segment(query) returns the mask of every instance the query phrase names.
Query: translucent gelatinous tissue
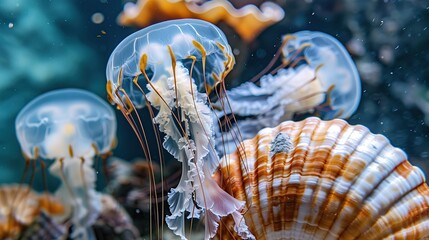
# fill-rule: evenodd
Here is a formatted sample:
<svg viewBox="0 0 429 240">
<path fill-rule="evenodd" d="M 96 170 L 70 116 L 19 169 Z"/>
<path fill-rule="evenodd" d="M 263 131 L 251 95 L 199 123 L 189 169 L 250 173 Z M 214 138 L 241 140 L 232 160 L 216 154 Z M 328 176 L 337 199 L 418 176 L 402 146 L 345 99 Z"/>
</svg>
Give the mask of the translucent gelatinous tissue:
<svg viewBox="0 0 429 240">
<path fill-rule="evenodd" d="M 317 72 L 317 76 L 324 86 L 335 86 L 330 93 L 332 111 L 328 112 L 324 112 L 323 119 L 332 119 L 336 117 L 341 118 L 347 118 L 355 111 L 360 101 L 361 93 L 361 87 L 360 78 L 355 64 L 344 46 L 335 38 L 325 33 L 314 31 L 301 31 L 291 35 L 296 38 L 290 39 L 283 49 L 283 54 L 286 59 L 291 59 L 298 49 L 305 44 L 310 44 L 302 50 L 302 54 L 305 58 L 309 66 L 315 69 L 321 66 Z"/>
<path fill-rule="evenodd" d="M 136 32 L 127 37 L 119 44 L 111 55 L 107 64 L 106 75 L 111 87 L 108 91 L 114 91 L 122 87 L 136 108 L 145 107 L 144 95 L 140 90 L 132 81 L 137 77 L 140 84 L 146 85 L 147 83 L 142 72 L 142 68 L 145 72 L 149 80 L 154 83 L 162 79 L 173 75 L 173 63 L 179 62 L 188 70 L 193 69 L 192 77 L 200 92 L 206 92 L 206 87 L 210 90 L 229 72 L 235 62 L 229 45 L 224 34 L 215 26 L 206 22 L 194 19 L 178 20 L 168 21 L 153 25 Z M 119 90 L 118 95 L 123 97 L 124 93 Z M 122 103 L 121 99 L 116 99 L 116 102 Z M 195 58 L 194 66 L 192 68 L 193 58 Z M 118 97 L 116 94 L 113 94 L 114 99 Z"/>
<path fill-rule="evenodd" d="M 93 94 L 84 90 L 74 89 L 66 89 L 62 90 L 52 91 L 38 97 L 26 105 L 20 112 L 16 119 L 16 134 L 22 150 L 27 157 L 32 159 L 36 158 L 35 153 L 35 148 L 38 148 L 38 157 L 45 159 L 60 158 L 69 156 L 69 146 L 72 146 L 74 155 L 82 156 L 94 150 L 92 144 L 95 144 L 98 152 L 105 153 L 110 150 L 116 133 L 116 119 L 113 111 L 110 106 L 101 99 Z"/>
<path fill-rule="evenodd" d="M 232 113 L 241 117 L 232 127 L 216 131 L 216 141 L 225 143 L 216 147 L 221 155 L 234 151 L 240 139 L 252 138 L 260 129 L 277 125 L 283 121 L 292 119 L 295 114 L 307 113 L 318 116 L 324 119 L 347 118 L 355 111 L 360 101 L 361 91 L 360 79 L 355 65 L 344 47 L 336 39 L 329 35 L 321 32 L 304 31 L 285 36 L 282 50 L 283 60 L 282 69 L 270 74 L 261 77 L 257 84 L 253 82 L 247 82 L 226 92 L 229 100 L 222 99 L 214 104 L 220 109 L 216 114 L 219 118 Z"/>
<path fill-rule="evenodd" d="M 164 22 L 150 26 L 131 35 L 122 41 L 113 52 L 108 62 L 106 73 L 107 77 L 107 90 L 110 101 L 118 107 L 132 126 L 141 142 L 145 140 L 141 133 L 145 131 L 143 125 L 138 122 L 139 116 L 138 109 L 147 106 L 157 109 L 157 115 L 152 114 L 153 120 L 164 135 L 163 147 L 182 164 L 182 174 L 178 186 L 169 191 L 168 200 L 171 214 L 166 217 L 167 226 L 177 235 L 185 240 L 185 213 L 187 218 L 199 218 L 203 213 L 206 231 L 205 238 L 210 238 L 215 235 L 220 217 L 232 214 L 237 216 L 236 229 L 244 237 L 251 235 L 239 213 L 243 207 L 243 202 L 235 199 L 221 189 L 211 177 L 219 163 L 213 135 L 214 121 L 212 116 L 213 112 L 208 103 L 208 95 L 218 85 L 222 86 L 223 80 L 234 64 L 234 58 L 225 36 L 215 25 L 204 21 L 192 19 L 183 19 Z M 146 117 L 143 121 L 149 121 Z"/>
<path fill-rule="evenodd" d="M 75 227 L 70 237 L 80 239 L 95 239 L 91 227 L 100 212 L 100 196 L 95 190 L 96 173 L 92 168 L 94 156 L 109 152 L 115 142 L 116 126 L 116 119 L 113 111 L 110 106 L 97 96 L 87 91 L 75 89 L 66 89 L 49 92 L 40 96 L 29 103 L 21 110 L 16 119 L 16 133 L 24 155 L 29 159 L 55 159 L 49 170 L 63 181 L 56 193 L 61 200 L 72 207 L 71 221 Z"/>
</svg>

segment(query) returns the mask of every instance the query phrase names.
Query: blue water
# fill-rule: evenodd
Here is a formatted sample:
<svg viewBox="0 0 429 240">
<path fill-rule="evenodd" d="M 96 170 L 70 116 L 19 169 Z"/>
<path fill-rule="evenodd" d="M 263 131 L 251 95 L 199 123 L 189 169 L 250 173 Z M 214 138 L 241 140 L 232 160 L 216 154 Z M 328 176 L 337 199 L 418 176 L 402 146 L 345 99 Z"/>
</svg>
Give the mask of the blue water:
<svg viewBox="0 0 429 240">
<path fill-rule="evenodd" d="M 314 30 L 327 32 L 349 47 L 356 43 L 354 58 L 358 63 L 374 63 L 379 71 L 369 72 L 369 79 L 363 79 L 362 100 L 357 112 L 350 119 L 350 123 L 367 125 L 373 132 L 386 134 L 393 144 L 407 151 L 411 161 L 428 173 L 427 160 L 429 156 L 429 129 L 425 120 L 424 104 L 417 105 L 404 100 L 408 93 L 408 88 L 416 84 L 424 88 L 429 77 L 429 72 L 426 66 L 429 59 L 429 30 L 428 3 L 421 1 L 413 4 L 400 1 L 379 1 L 375 3 L 348 5 L 352 1 L 278 1 L 284 4 L 286 16 L 282 22 L 264 31 L 260 37 L 248 47 L 249 61 L 236 63 L 243 70 L 239 77 L 248 80 L 267 64 L 280 43 L 281 35 L 302 30 Z M 0 183 L 18 182 L 24 168 L 24 161 L 15 135 L 14 120 L 20 109 L 33 98 L 45 92 L 55 89 L 74 87 L 88 90 L 106 99 L 105 84 L 105 66 L 109 56 L 118 43 L 136 29 L 117 25 L 116 19 L 122 8 L 122 1 L 99 1 L 69 0 L 59 1 L 37 0 L 3 0 L 0 6 L 0 85 L 1 96 L 0 107 Z M 118 122 L 118 146 L 114 154 L 127 160 L 143 155 L 130 128 L 120 113 L 116 111 Z M 96 24 L 91 21 L 91 16 L 98 12 L 104 14 L 104 21 L 100 24 Z M 237 37 L 230 30 L 226 35 L 233 44 L 238 42 Z M 425 102 L 424 90 L 423 94 L 415 96 Z M 359 46 L 363 47 L 364 54 L 359 52 Z M 388 57 L 393 54 L 393 61 Z"/>
</svg>

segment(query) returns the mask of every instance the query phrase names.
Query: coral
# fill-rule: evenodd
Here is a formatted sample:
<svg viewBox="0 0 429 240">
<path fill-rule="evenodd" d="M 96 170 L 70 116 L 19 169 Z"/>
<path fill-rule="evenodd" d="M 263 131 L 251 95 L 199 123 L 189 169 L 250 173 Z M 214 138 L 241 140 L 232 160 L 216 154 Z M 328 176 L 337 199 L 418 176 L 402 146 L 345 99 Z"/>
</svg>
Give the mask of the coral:
<svg viewBox="0 0 429 240">
<path fill-rule="evenodd" d="M 267 27 L 281 20 L 284 16 L 284 12 L 277 4 L 270 2 L 263 3 L 259 9 L 254 5 L 250 4 L 236 10 L 231 3 L 225 0 L 197 1 L 175 0 L 140 0 L 137 4 L 129 3 L 125 5 L 124 10 L 119 17 L 119 23 L 123 25 L 132 25 L 141 27 L 145 27 L 153 23 L 172 19 L 191 18 L 195 18 L 207 21 L 216 24 L 222 21 L 228 24 L 237 32 L 244 41 L 249 42 L 255 38 Z"/>
<path fill-rule="evenodd" d="M 8 186 L 0 186 L 0 239 L 14 239 L 21 235 L 26 227 L 28 227 L 38 221 L 39 217 L 50 219 L 49 221 L 53 221 L 52 217 L 58 216 L 67 213 L 66 207 L 52 196 L 47 194 L 38 194 L 25 185 L 12 185 Z"/>
</svg>

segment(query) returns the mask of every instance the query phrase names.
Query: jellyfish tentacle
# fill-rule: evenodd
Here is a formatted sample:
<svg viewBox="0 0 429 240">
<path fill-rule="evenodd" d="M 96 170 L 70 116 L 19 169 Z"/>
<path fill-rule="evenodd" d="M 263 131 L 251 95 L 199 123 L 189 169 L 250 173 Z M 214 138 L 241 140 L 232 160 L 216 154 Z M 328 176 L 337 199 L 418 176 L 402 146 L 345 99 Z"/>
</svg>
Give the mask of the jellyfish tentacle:
<svg viewBox="0 0 429 240">
<path fill-rule="evenodd" d="M 149 148 L 145 129 L 143 128 L 143 124 L 139 115 L 136 113 L 137 120 L 140 124 L 138 126 L 133 116 L 129 114 L 124 114 L 127 120 L 130 124 L 133 130 L 136 134 L 138 138 L 140 146 L 142 147 L 145 156 L 149 161 L 152 165 L 153 162 Z M 156 187 L 155 173 L 152 171 L 150 171 L 150 179 L 149 177 L 151 183 L 149 184 L 150 188 L 149 193 L 150 205 L 152 200 L 152 193 L 153 191 L 156 199 L 158 199 L 158 195 Z M 134 110 L 135 108 L 133 103 L 130 99 L 127 93 L 121 88 L 120 90 L 123 92 L 125 98 L 129 103 Z M 139 85 L 138 86 L 137 77 L 133 78 L 133 82 L 143 93 L 146 99 L 146 96 Z M 159 216 L 155 213 L 155 218 L 156 222 L 159 222 Z M 158 204 L 155 204 L 155 208 L 156 212 L 159 212 Z M 152 226 L 152 218 L 149 218 L 149 225 Z M 149 209 L 149 214 L 152 216 L 152 208 Z M 150 228 L 150 232 L 149 234 L 152 238 L 152 228 Z M 157 227 L 158 236 L 160 229 Z"/>
<path fill-rule="evenodd" d="M 95 189 L 96 174 L 93 168 L 93 160 L 97 154 L 106 154 L 112 146 L 116 128 L 116 121 L 114 113 L 108 105 L 92 93 L 75 89 L 66 89 L 53 91 L 38 97 L 25 106 L 18 115 L 16 119 L 16 130 L 18 139 L 25 156 L 30 156 L 34 165 L 38 161 L 54 159 L 54 163 L 49 167 L 49 172 L 60 178 L 62 182 L 56 194 L 61 196 L 64 202 L 74 207 L 70 217 L 65 212 L 62 218 L 70 218 L 74 229 L 72 237 L 77 238 L 83 237 L 90 239 L 95 237 L 91 228 L 100 212 L 100 198 Z M 43 176 L 45 166 L 44 162 L 40 162 Z M 105 87 L 113 90 L 112 86 Z"/>
<path fill-rule="evenodd" d="M 295 38 L 295 37 L 291 35 L 287 35 L 282 41 L 281 45 L 278 49 L 276 53 L 275 52 L 274 57 L 267 65 L 263 70 L 249 80 L 249 82 L 255 82 L 257 81 L 264 75 L 269 71 L 270 71 L 281 55 L 283 47 L 292 39 Z M 287 67 L 287 64 L 286 65 Z"/>
<path fill-rule="evenodd" d="M 168 194 L 168 201 L 171 214 L 166 217 L 167 226 L 177 235 L 185 240 L 185 213 L 190 218 L 199 218 L 201 214 L 205 214 L 207 232 L 205 238 L 212 238 L 217 227 L 220 216 L 225 216 L 232 213 L 240 213 L 245 203 L 236 200 L 219 188 L 213 186 L 217 184 L 211 179 L 211 175 L 218 166 L 219 158 L 215 150 L 213 130 L 214 126 L 213 115 L 208 96 L 218 86 L 224 87 L 222 83 L 234 64 L 234 57 L 223 33 L 215 26 L 206 22 L 192 19 L 186 19 L 161 23 L 147 28 L 133 34 L 120 43 L 110 57 L 106 71 L 108 81 L 113 82 L 106 88 L 110 92 L 116 92 L 120 94 L 113 95 L 115 103 L 124 105 L 118 108 L 126 114 L 122 109 L 129 109 L 128 105 L 133 105 L 136 110 L 149 105 L 158 111 L 156 116 L 152 116 L 152 123 L 157 124 L 159 131 L 165 134 L 162 144 L 165 149 L 182 164 L 182 174 L 177 187 L 172 189 Z M 111 80 L 119 78 L 123 80 L 123 92 L 116 90 L 120 87 Z M 218 202 L 220 195 L 225 203 Z M 227 204 L 229 208 L 221 208 L 223 204 Z M 244 221 L 236 221 L 238 226 Z M 146 81 L 144 85 L 138 81 Z M 204 189 L 207 185 L 211 189 Z M 122 77 L 117 76 L 122 73 Z M 130 100 L 132 104 L 126 102 Z"/>
</svg>

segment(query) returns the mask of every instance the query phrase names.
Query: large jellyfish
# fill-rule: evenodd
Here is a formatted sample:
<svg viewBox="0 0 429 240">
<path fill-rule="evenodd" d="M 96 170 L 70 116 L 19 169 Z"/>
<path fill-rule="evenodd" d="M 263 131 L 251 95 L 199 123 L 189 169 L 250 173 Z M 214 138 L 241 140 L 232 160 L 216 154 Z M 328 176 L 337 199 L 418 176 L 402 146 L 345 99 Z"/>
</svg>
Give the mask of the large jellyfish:
<svg viewBox="0 0 429 240">
<path fill-rule="evenodd" d="M 25 106 L 18 115 L 16 119 L 16 133 L 24 156 L 31 161 L 43 159 L 54 159 L 55 161 L 50 167 L 49 171 L 54 175 L 62 179 L 62 183 L 57 192 L 58 197 L 65 203 L 72 207 L 71 221 L 74 227 L 72 238 L 77 239 L 95 239 L 91 227 L 101 211 L 100 195 L 95 190 L 96 173 L 92 167 L 95 156 L 109 153 L 115 143 L 116 125 L 116 119 L 113 111 L 110 106 L 97 96 L 87 91 L 75 89 L 63 89 L 49 92 L 36 98 Z"/>
<path fill-rule="evenodd" d="M 178 186 L 169 192 L 168 199 L 171 214 L 166 219 L 167 225 L 177 235 L 185 240 L 185 212 L 189 213 L 188 218 L 198 218 L 204 213 L 206 239 L 213 237 L 217 230 L 219 218 L 231 214 L 234 218 L 237 232 L 244 237 L 251 237 L 239 212 L 244 208 L 244 203 L 235 199 L 221 189 L 211 177 L 220 162 L 214 147 L 213 128 L 214 122 L 207 95 L 218 91 L 217 85 L 222 88 L 224 79 L 234 64 L 234 58 L 225 36 L 215 25 L 204 21 L 192 19 L 184 19 L 163 22 L 143 29 L 129 36 L 120 43 L 113 52 L 107 64 L 107 90 L 110 101 L 117 105 L 136 132 L 147 158 L 151 159 L 145 131 L 138 109 L 148 106 L 151 117 L 164 135 L 163 147 L 182 164 L 182 174 Z M 156 110 L 156 116 L 151 107 Z"/>
<path fill-rule="evenodd" d="M 283 121 L 292 119 L 294 115 L 307 112 L 325 119 L 342 118 L 347 118 L 355 111 L 360 101 L 361 91 L 360 79 L 355 64 L 346 50 L 339 41 L 327 34 L 320 32 L 302 31 L 283 37 L 283 43 L 278 53 L 282 53 L 283 58 L 280 66 L 274 69 L 271 73 L 261 77 L 257 75 L 254 81 L 248 81 L 226 92 L 228 99 L 220 99 L 213 104 L 218 109 L 216 117 L 230 118 L 232 114 L 239 118 L 236 125 L 227 126 L 223 124 L 216 132 L 216 142 L 223 142 L 215 146 L 221 155 L 236 150 L 238 135 L 243 139 L 252 139 L 261 128 L 275 126 Z M 266 69 L 270 69 L 270 63 Z"/>
</svg>

